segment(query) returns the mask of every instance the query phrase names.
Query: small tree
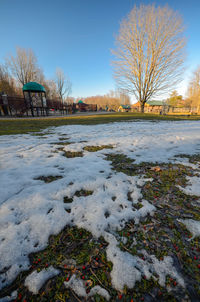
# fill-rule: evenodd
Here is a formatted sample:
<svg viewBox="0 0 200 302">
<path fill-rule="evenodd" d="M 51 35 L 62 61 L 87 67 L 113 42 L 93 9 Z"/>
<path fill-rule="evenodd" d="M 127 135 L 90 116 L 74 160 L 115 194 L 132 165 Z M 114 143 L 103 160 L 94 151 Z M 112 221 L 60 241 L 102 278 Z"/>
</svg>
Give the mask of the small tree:
<svg viewBox="0 0 200 302">
<path fill-rule="evenodd" d="M 22 86 L 27 83 L 31 81 L 35 81 L 39 80 L 39 81 L 44 78 L 42 71 L 38 66 L 37 61 L 37 59 L 35 55 L 31 49 L 26 49 L 18 47 L 16 49 L 16 56 L 10 55 L 6 58 L 8 68 L 10 69 L 11 73 L 17 80 Z"/>
<path fill-rule="evenodd" d="M 187 94 L 188 94 L 188 97 L 191 101 L 191 105 L 195 107 L 197 107 L 197 111 L 199 110 L 200 102 L 200 65 L 193 73 L 191 81 L 190 81 Z"/>
<path fill-rule="evenodd" d="M 183 99 L 182 95 L 178 95 L 178 94 L 176 90 L 174 90 L 170 95 L 170 96 L 167 100 L 167 104 L 170 106 L 175 107 L 179 105 L 183 105 Z"/>
<path fill-rule="evenodd" d="M 114 75 L 119 87 L 128 93 L 133 94 L 140 103 L 142 112 L 144 112 L 144 106 L 147 101 L 157 94 L 165 92 L 171 87 L 175 86 L 181 79 L 183 68 L 184 59 L 185 39 L 183 35 L 184 29 L 182 19 L 178 14 L 168 7 L 159 7 L 157 8 L 153 5 L 141 5 L 139 8 L 135 6 L 131 11 L 127 18 L 122 21 L 119 33 L 116 39 L 116 49 L 112 51 L 116 58 L 113 62 L 114 68 Z"/>
<path fill-rule="evenodd" d="M 72 84 L 70 80 L 64 73 L 61 69 L 57 68 L 56 73 L 55 81 L 57 88 L 57 92 L 60 98 L 62 103 L 63 103 L 63 99 L 65 95 L 65 98 L 68 98 L 72 90 Z"/>
</svg>

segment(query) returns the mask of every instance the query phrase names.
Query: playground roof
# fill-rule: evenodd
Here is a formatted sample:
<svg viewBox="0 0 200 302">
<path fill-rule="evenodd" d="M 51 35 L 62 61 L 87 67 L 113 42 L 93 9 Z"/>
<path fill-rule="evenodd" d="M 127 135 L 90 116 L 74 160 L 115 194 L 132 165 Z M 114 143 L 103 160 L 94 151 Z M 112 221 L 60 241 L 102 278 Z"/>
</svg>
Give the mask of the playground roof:
<svg viewBox="0 0 200 302">
<path fill-rule="evenodd" d="M 42 92 L 46 92 L 45 88 L 40 84 L 36 82 L 30 82 L 26 84 L 23 86 L 23 91 L 27 91 Z"/>
</svg>

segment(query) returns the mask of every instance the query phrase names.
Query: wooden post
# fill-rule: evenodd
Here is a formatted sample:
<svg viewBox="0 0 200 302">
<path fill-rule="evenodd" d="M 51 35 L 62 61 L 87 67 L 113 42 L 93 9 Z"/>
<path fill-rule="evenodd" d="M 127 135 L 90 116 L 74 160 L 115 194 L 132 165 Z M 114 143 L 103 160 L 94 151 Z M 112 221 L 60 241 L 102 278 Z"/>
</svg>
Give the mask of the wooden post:
<svg viewBox="0 0 200 302">
<path fill-rule="evenodd" d="M 34 116 L 34 111 L 32 102 L 32 98 L 29 90 L 28 92 L 30 103 L 31 111 L 33 118 Z"/>
</svg>

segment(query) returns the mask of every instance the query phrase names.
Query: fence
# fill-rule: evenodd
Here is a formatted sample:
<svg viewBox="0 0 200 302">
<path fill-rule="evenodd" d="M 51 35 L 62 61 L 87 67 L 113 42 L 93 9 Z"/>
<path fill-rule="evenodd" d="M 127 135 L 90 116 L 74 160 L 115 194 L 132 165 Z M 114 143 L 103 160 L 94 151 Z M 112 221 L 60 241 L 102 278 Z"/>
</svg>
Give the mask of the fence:
<svg viewBox="0 0 200 302">
<path fill-rule="evenodd" d="M 38 107 L 34 107 L 34 109 L 32 112 L 31 110 L 23 97 L 15 96 L 13 97 L 4 95 L 0 95 L 0 116 L 14 116 L 18 117 L 27 116 L 32 116 L 59 115 L 70 114 L 74 113 L 78 111 L 80 112 L 91 111 L 97 111 L 97 105 L 91 104 L 65 104 L 67 103 L 62 104 L 60 100 L 53 100 L 47 99 L 46 101 L 46 105 L 44 108 Z"/>
</svg>

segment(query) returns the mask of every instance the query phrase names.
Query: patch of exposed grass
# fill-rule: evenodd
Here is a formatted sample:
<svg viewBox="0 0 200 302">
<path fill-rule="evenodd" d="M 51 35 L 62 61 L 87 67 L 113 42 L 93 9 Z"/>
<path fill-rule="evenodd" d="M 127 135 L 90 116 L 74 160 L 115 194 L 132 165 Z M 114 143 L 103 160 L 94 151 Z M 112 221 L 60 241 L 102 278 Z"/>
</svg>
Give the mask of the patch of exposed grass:
<svg viewBox="0 0 200 302">
<path fill-rule="evenodd" d="M 118 172 L 122 172 L 130 176 L 141 174 L 144 170 L 145 167 L 145 170 L 151 167 L 153 165 L 150 163 L 146 163 L 134 164 L 135 159 L 132 159 L 121 153 L 109 153 L 111 154 L 106 154 L 106 160 L 112 161 L 111 162 L 111 164 L 114 170 L 115 170 Z"/>
<path fill-rule="evenodd" d="M 73 198 L 69 198 L 68 196 L 65 196 L 63 200 L 64 203 L 72 203 L 73 202 Z"/>
<path fill-rule="evenodd" d="M 65 153 L 62 155 L 68 158 L 83 157 L 83 152 L 82 151 L 78 151 L 76 152 L 61 150 Z"/>
<path fill-rule="evenodd" d="M 55 150 L 51 152 L 55 153 L 59 151 L 60 151 L 64 154 L 61 154 L 65 157 L 70 158 L 80 157 L 83 157 L 83 152 L 81 151 L 67 151 L 63 148 L 65 147 L 60 147 Z M 60 144 L 63 145 L 63 143 Z"/>
<path fill-rule="evenodd" d="M 69 138 L 68 137 L 67 138 L 64 134 L 63 136 L 59 137 L 59 141 L 65 141 Z"/>
<path fill-rule="evenodd" d="M 103 145 L 99 146 L 85 146 L 83 149 L 90 152 L 96 152 L 100 150 L 107 149 L 113 149 L 113 146 L 111 145 Z"/>
<path fill-rule="evenodd" d="M 86 190 L 82 189 L 80 191 L 76 191 L 74 195 L 78 197 L 80 197 L 85 196 L 83 197 L 88 196 L 93 194 L 93 191 L 89 190 Z"/>
<path fill-rule="evenodd" d="M 176 155 L 175 157 L 186 158 L 188 158 L 190 163 L 195 163 L 193 164 L 200 163 L 200 154 L 189 155 L 187 154 L 178 154 L 180 155 Z"/>
<path fill-rule="evenodd" d="M 59 175 L 53 175 L 55 176 L 50 175 L 48 176 L 40 176 L 36 178 L 33 179 L 36 180 L 40 180 L 46 182 L 44 183 L 49 183 L 57 180 L 63 178 L 63 176 Z"/>
<path fill-rule="evenodd" d="M 81 189 L 81 190 L 75 192 L 74 195 L 74 196 L 81 197 L 85 197 L 93 194 L 93 191 Z M 63 200 L 65 204 L 66 203 L 72 203 L 73 201 L 73 197 L 69 198 L 71 197 L 65 196 Z"/>
</svg>

